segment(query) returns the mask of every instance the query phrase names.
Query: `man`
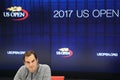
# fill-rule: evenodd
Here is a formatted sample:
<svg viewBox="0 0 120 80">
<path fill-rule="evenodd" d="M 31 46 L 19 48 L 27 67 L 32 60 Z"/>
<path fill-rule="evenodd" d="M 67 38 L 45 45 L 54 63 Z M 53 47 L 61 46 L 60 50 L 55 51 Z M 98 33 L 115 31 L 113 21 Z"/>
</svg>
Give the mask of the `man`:
<svg viewBox="0 0 120 80">
<path fill-rule="evenodd" d="M 20 67 L 16 74 L 14 78 L 14 80 L 51 80 L 51 72 L 50 67 L 46 64 L 40 64 L 39 65 L 37 56 L 34 51 L 26 51 L 24 55 L 23 56 L 24 65 Z"/>
</svg>

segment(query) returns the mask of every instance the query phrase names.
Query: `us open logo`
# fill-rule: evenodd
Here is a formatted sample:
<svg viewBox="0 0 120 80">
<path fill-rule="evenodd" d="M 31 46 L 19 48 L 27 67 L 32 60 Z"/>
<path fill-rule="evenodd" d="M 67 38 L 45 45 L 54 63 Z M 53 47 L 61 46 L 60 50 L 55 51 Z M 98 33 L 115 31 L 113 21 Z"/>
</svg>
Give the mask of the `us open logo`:
<svg viewBox="0 0 120 80">
<path fill-rule="evenodd" d="M 73 55 L 73 51 L 68 48 L 60 48 L 60 50 L 59 48 L 57 52 L 56 50 L 56 55 L 61 56 L 65 58 L 68 58 L 72 56 Z"/>
<path fill-rule="evenodd" d="M 4 19 L 5 18 L 10 18 L 12 20 L 16 21 L 20 21 L 24 20 L 28 18 L 28 13 L 25 9 L 21 9 L 23 8 L 19 6 L 15 6 L 13 7 L 7 8 L 5 12 L 3 12 Z"/>
</svg>

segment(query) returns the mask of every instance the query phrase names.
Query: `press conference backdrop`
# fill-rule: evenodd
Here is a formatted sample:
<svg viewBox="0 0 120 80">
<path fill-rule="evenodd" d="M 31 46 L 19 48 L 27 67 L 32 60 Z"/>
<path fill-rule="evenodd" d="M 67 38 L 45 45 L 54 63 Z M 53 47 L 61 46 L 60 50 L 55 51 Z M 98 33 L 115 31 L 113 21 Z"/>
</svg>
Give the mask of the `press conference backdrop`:
<svg viewBox="0 0 120 80">
<path fill-rule="evenodd" d="M 41 63 L 46 63 L 50 65 L 52 71 L 62 72 L 66 72 L 69 74 L 70 72 L 79 73 L 105 73 L 120 74 L 120 18 L 120 1 L 118 0 L 1 0 L 0 3 L 0 8 L 1 6 L 0 13 L 1 18 L 0 25 L 0 70 L 4 71 L 11 70 L 15 71 L 23 64 L 22 57 L 22 56 L 26 50 L 30 50 L 31 49 L 36 51 L 39 59 L 40 64 Z"/>
</svg>

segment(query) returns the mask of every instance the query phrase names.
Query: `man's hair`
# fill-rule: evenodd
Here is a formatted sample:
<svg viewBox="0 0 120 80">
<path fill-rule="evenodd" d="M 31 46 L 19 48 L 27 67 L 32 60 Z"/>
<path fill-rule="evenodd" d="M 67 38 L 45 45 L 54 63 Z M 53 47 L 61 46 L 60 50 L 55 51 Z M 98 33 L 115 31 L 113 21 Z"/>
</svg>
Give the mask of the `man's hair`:
<svg viewBox="0 0 120 80">
<path fill-rule="evenodd" d="M 30 50 L 28 51 L 26 51 L 23 56 L 23 60 L 25 61 L 25 57 L 28 57 L 32 55 L 33 54 L 36 59 L 38 59 L 36 53 L 34 51 Z"/>
</svg>

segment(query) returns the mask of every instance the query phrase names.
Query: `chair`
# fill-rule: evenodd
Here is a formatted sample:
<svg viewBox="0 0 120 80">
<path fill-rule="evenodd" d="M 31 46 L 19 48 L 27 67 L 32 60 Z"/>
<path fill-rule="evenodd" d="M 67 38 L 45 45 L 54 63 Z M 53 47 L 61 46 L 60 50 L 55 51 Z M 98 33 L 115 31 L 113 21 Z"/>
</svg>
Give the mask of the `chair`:
<svg viewBox="0 0 120 80">
<path fill-rule="evenodd" d="M 65 77 L 63 76 L 51 76 L 51 80 L 64 80 Z"/>
</svg>

